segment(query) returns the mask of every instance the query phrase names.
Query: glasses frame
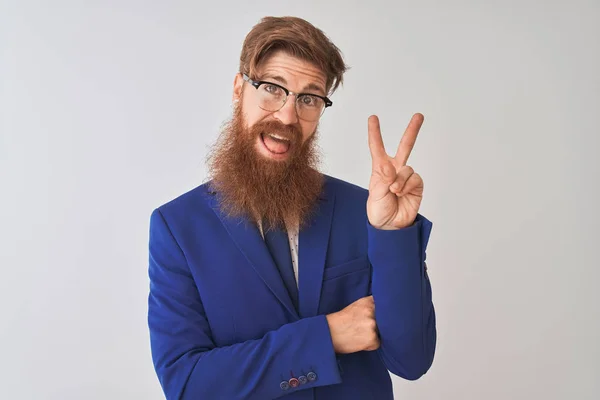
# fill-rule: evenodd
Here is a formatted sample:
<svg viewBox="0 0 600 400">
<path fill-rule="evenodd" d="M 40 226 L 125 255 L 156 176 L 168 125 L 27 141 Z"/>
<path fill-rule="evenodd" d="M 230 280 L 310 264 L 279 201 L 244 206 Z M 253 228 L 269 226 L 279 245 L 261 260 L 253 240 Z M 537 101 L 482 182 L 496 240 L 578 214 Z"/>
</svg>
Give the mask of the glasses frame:
<svg viewBox="0 0 600 400">
<path fill-rule="evenodd" d="M 272 85 L 278 87 L 283 90 L 286 94 L 286 98 L 282 103 L 279 109 L 273 111 L 265 110 L 271 112 L 276 112 L 280 110 L 287 102 L 288 97 L 291 95 L 295 95 L 295 108 L 297 105 L 297 101 L 301 96 L 306 95 L 314 96 L 319 98 L 323 100 L 325 104 L 321 113 L 318 119 L 322 116 L 326 108 L 330 107 L 334 104 L 328 97 L 319 95 L 313 93 L 303 92 L 299 93 L 291 91 L 279 84 L 273 82 L 267 81 L 258 81 L 251 79 L 247 74 L 242 74 L 243 80 L 249 83 L 258 90 L 261 85 L 266 84 Z M 298 109 L 296 107 L 296 112 L 298 113 Z"/>
</svg>

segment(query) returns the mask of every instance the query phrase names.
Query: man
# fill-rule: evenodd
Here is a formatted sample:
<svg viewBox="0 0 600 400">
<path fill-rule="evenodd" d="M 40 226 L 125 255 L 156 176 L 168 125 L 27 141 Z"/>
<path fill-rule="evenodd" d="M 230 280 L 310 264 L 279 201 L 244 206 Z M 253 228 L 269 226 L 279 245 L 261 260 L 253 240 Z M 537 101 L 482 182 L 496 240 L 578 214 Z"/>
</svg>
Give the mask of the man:
<svg viewBox="0 0 600 400">
<path fill-rule="evenodd" d="M 412 380 L 420 378 L 431 366 L 436 342 L 435 316 L 424 257 L 432 224 L 418 213 L 423 191 L 423 180 L 406 164 L 424 117 L 417 113 L 412 119 L 393 158 L 386 154 L 376 116 L 368 118 L 369 144 L 373 162 L 369 191 L 318 172 L 315 139 L 319 118 L 332 103 L 328 97 L 342 81 L 346 67 L 339 51 L 320 30 L 300 18 L 265 18 L 246 36 L 233 89 L 234 113 L 209 157 L 211 180 L 155 210 L 150 218 L 150 288 L 148 317 L 154 365 L 167 399 L 393 399 L 390 373 Z"/>
</svg>

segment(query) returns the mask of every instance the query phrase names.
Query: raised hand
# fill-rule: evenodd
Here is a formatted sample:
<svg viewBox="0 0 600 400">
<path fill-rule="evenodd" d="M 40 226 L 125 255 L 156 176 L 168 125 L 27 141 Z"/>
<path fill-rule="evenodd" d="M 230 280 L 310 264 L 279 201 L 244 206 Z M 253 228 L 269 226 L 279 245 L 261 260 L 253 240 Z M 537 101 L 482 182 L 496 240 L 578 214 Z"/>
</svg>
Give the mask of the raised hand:
<svg viewBox="0 0 600 400">
<path fill-rule="evenodd" d="M 369 185 L 369 194 L 367 202 L 367 214 L 370 224 L 376 228 L 387 230 L 400 229 L 412 225 L 417 215 L 422 200 L 423 190 L 423 180 L 411 167 L 406 165 L 424 119 L 423 114 L 417 113 L 412 118 L 401 140 L 395 156 L 391 158 L 385 150 L 382 139 L 378 117 L 374 115 L 369 117 L 368 124 L 369 145 L 372 158 L 372 172 Z"/>
</svg>

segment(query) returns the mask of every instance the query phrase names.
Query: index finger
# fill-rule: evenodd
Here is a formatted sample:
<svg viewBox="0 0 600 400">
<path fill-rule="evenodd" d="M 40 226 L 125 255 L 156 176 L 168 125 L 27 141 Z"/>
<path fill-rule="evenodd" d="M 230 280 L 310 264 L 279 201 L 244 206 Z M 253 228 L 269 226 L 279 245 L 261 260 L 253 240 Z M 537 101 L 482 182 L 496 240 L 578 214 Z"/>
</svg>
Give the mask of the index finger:
<svg viewBox="0 0 600 400">
<path fill-rule="evenodd" d="M 376 115 L 371 115 L 368 120 L 368 141 L 371 154 L 373 162 L 374 163 L 381 159 L 385 159 L 387 156 L 383 142 L 381 134 L 379 120 Z"/>
<path fill-rule="evenodd" d="M 424 116 L 419 113 L 414 114 L 405 131 L 399 145 L 395 158 L 402 166 L 406 165 L 406 164 L 417 139 L 417 136 L 422 125 L 424 120 Z"/>
</svg>

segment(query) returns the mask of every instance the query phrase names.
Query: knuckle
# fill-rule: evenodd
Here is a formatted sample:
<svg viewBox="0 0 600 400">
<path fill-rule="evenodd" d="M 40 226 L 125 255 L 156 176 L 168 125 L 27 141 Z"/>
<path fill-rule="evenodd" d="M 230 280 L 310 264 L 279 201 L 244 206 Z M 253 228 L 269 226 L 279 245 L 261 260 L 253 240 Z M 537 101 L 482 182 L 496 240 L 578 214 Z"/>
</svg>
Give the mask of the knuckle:
<svg viewBox="0 0 600 400">
<path fill-rule="evenodd" d="M 369 318 L 368 321 L 368 325 L 367 325 L 369 329 L 373 332 L 375 332 L 377 329 L 377 325 L 375 320 L 371 318 Z"/>
<path fill-rule="evenodd" d="M 390 177 L 395 176 L 396 172 L 395 169 L 391 163 L 387 163 L 382 166 L 382 172 L 384 176 Z"/>
<path fill-rule="evenodd" d="M 360 299 L 357 301 L 361 303 L 360 304 L 366 307 L 368 307 L 368 305 L 372 303 L 372 301 L 371 297 L 364 297 Z"/>
<path fill-rule="evenodd" d="M 373 339 L 375 340 L 372 340 L 368 343 L 367 343 L 365 347 L 367 351 L 372 351 L 378 349 L 380 346 L 380 341 L 377 339 Z"/>
</svg>

